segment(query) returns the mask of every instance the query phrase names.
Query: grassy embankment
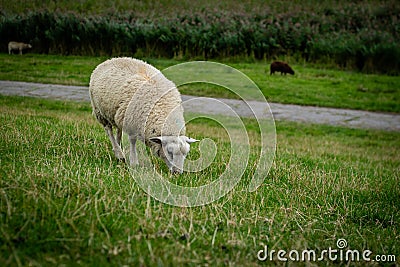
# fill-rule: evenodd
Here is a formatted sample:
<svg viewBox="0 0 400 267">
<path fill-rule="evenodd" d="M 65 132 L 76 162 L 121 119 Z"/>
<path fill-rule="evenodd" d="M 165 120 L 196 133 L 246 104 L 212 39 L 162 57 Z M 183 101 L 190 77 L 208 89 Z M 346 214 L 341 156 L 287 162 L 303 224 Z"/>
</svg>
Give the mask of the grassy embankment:
<svg viewBox="0 0 400 267">
<path fill-rule="evenodd" d="M 292 250 L 315 249 L 319 254 L 323 249 L 336 248 L 336 242 L 340 237 L 347 240 L 349 249 L 362 251 L 368 249 L 373 251 L 372 259 L 379 254 L 399 256 L 400 190 L 399 186 L 400 160 L 399 156 L 400 138 L 398 133 L 349 129 L 345 128 L 277 122 L 277 149 L 276 158 L 269 175 L 257 192 L 250 193 L 245 190 L 257 152 L 253 144 L 250 163 L 239 185 L 230 193 L 216 202 L 206 206 L 193 208 L 182 208 L 165 205 L 147 196 L 135 183 L 127 167 L 114 159 L 109 141 L 103 130 L 93 117 L 88 103 L 61 102 L 17 97 L 0 97 L 0 160 L 1 164 L 0 195 L 0 266 L 35 265 L 50 266 L 61 265 L 110 266 L 199 265 L 238 265 L 255 266 L 263 264 L 257 260 L 257 253 L 266 244 L 269 250 Z M 216 162 L 201 173 L 184 173 L 177 181 L 196 181 L 201 183 L 214 178 L 224 169 L 225 158 L 229 156 L 229 141 L 221 126 L 194 120 L 188 126 L 189 135 L 198 138 L 211 137 L 219 147 Z M 249 137 L 258 138 L 252 121 L 246 120 Z M 192 155 L 196 155 L 199 147 L 193 146 Z M 322 264 L 326 265 L 332 263 L 326 259 Z M 156 160 L 157 169 L 163 164 Z M 347 264 L 337 260 L 336 264 Z"/>
<path fill-rule="evenodd" d="M 92 116 L 89 104 L 0 96 L 0 266 L 48 266 L 71 265 L 98 266 L 142 266 L 167 265 L 249 266 L 266 265 L 257 260 L 257 252 L 267 244 L 269 250 L 293 250 L 314 249 L 319 253 L 328 248 L 337 249 L 336 242 L 340 237 L 346 239 L 350 250 L 372 250 L 371 260 L 377 255 L 396 255 L 399 265 L 400 183 L 400 134 L 396 133 L 284 122 L 277 122 L 277 152 L 271 171 L 260 188 L 251 194 L 245 190 L 257 155 L 257 147 L 252 141 L 250 162 L 241 182 L 228 195 L 207 206 L 192 208 L 177 208 L 160 203 L 145 194 L 134 181 L 127 166 L 116 161 L 104 131 Z M 262 48 L 261 57 L 274 57 L 293 52 L 299 57 L 294 65 L 295 77 L 268 76 L 266 61 L 251 62 L 255 57 L 244 58 L 251 63 L 236 63 L 230 59 L 228 64 L 244 72 L 258 84 L 268 101 L 275 102 L 392 112 L 399 112 L 400 77 L 346 72 L 303 63 L 301 52 L 283 45 L 293 43 L 285 38 L 296 28 L 296 20 L 289 25 L 283 25 L 289 19 L 298 20 L 312 30 L 317 30 L 308 48 L 317 48 L 315 56 L 329 52 L 328 60 L 354 64 L 354 53 L 358 51 L 369 67 L 380 50 L 391 56 L 391 43 L 386 47 L 387 42 L 385 30 L 370 31 L 374 21 L 392 22 L 389 26 L 397 26 L 395 1 L 391 9 L 390 2 L 366 1 L 355 4 L 340 3 L 332 9 L 329 0 L 316 5 L 311 1 L 293 2 L 289 8 L 286 2 L 253 2 L 223 1 L 216 9 L 230 14 L 235 12 L 253 15 L 255 9 L 269 11 L 261 15 L 268 20 L 270 11 L 280 15 L 264 24 L 274 31 L 277 23 L 284 27 L 273 36 L 280 38 L 267 43 L 253 43 L 251 49 Z M 26 54 L 22 57 L 0 54 L 0 79 L 62 84 L 87 85 L 92 68 L 107 58 Z M 42 8 L 55 13 L 61 25 L 80 25 L 81 19 L 67 14 L 102 15 L 129 12 L 132 1 L 34 1 L 5 1 L 3 11 L 24 14 L 28 10 L 39 13 Z M 218 148 L 218 156 L 210 167 L 199 173 L 185 173 L 177 178 L 178 184 L 205 183 L 219 175 L 230 155 L 229 140 L 222 127 L 204 120 L 194 120 L 188 126 L 189 135 L 201 139 L 207 137 L 214 140 Z M 134 8 L 141 17 L 158 17 L 156 10 L 168 15 L 194 10 L 187 18 L 204 19 L 205 30 L 210 21 L 204 17 L 205 10 L 212 10 L 214 2 L 205 0 L 193 7 L 193 1 L 183 1 L 178 10 L 174 1 L 140 1 Z M 68 48 L 76 38 L 74 30 L 57 32 L 63 27 L 49 29 L 47 37 L 58 36 L 60 40 L 39 39 L 35 34 L 44 34 L 43 28 L 25 32 L 27 41 L 33 40 L 38 45 L 52 44 L 51 49 Z M 182 93 L 233 98 L 226 90 L 202 85 L 181 88 Z M 161 69 L 182 61 L 148 58 L 149 62 Z M 126 36 L 126 27 L 108 19 L 104 25 L 113 24 L 110 31 Z M 249 137 L 257 139 L 258 135 L 254 121 L 245 120 Z M 215 36 L 224 36 L 237 29 L 223 27 L 209 38 L 217 42 Z M 323 265 L 342 265 L 353 264 L 338 260 L 331 262 L 325 258 Z M 127 47 L 123 41 L 109 50 L 116 52 Z M 175 46 L 174 41 L 160 45 L 170 52 Z M 357 29 L 358 15 L 369 23 Z M 199 153 L 198 145 L 194 145 L 190 157 L 196 158 Z M 166 170 L 162 162 L 154 160 L 157 170 Z M 342 34 L 347 28 L 357 30 L 357 35 Z M 334 34 L 329 30 L 334 20 L 339 31 Z M 197 56 L 205 53 L 201 50 L 192 52 Z M 302 12 L 316 16 L 310 20 Z M 307 35 L 299 35 L 299 40 L 307 40 Z M 313 28 L 314 18 L 320 26 Z M 245 54 L 242 43 L 237 47 Z M 361 262 L 373 266 L 376 262 Z M 147 53 L 145 48 L 136 55 Z M 275 258 L 274 264 L 283 264 Z M 225 47 L 223 53 L 232 51 Z M 344 18 L 349 24 L 340 22 Z M 255 29 L 263 29 L 254 24 Z M 148 27 L 150 33 L 155 29 Z"/>
<path fill-rule="evenodd" d="M 239 63 L 228 61 L 227 64 L 245 73 L 257 84 L 269 102 L 274 102 L 332 107 L 357 109 L 400 113 L 400 77 L 335 70 L 318 65 L 311 65 L 299 63 L 292 65 L 296 72 L 295 76 L 269 75 L 269 67 L 267 62 Z M 0 80 L 11 80 L 74 85 L 88 85 L 90 75 L 95 66 L 108 58 L 104 57 L 93 57 L 42 55 L 28 54 L 22 57 L 0 54 Z M 203 84 L 191 86 L 185 86 L 180 90 L 184 94 L 190 94 L 202 96 L 227 97 L 236 97 L 226 90 L 208 85 Z M 177 60 L 155 59 L 148 59 L 147 61 L 160 69 L 183 62 Z"/>
</svg>

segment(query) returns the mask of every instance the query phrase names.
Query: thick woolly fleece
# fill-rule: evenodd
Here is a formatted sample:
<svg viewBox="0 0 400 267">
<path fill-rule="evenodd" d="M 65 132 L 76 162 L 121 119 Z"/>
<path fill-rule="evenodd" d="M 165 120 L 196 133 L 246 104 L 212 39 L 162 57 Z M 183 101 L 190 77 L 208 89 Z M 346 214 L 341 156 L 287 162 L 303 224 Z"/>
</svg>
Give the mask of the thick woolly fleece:
<svg viewBox="0 0 400 267">
<path fill-rule="evenodd" d="M 152 66 L 140 60 L 131 58 L 113 58 L 102 63 L 94 70 L 91 76 L 89 89 L 93 110 L 96 117 L 104 126 L 108 125 L 121 129 L 129 135 L 135 136 L 152 148 L 156 154 L 159 149 L 159 144 L 149 141 L 150 138 L 160 136 L 179 136 L 185 134 L 185 124 L 183 114 L 183 108 L 181 104 L 181 96 L 174 83 L 170 81 L 158 70 Z"/>
</svg>

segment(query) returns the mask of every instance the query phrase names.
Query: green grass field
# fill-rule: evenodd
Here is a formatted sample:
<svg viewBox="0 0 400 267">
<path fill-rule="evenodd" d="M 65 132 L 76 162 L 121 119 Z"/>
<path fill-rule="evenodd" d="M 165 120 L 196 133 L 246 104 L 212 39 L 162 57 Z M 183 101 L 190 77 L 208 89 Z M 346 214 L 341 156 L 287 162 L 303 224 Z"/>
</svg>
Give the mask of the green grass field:
<svg viewBox="0 0 400 267">
<path fill-rule="evenodd" d="M 295 76 L 269 75 L 269 63 L 263 62 L 235 63 L 235 61 L 222 61 L 225 63 L 241 71 L 250 77 L 259 87 L 269 102 L 274 102 L 307 105 L 391 112 L 400 113 L 400 77 L 343 71 L 318 65 L 308 65 L 304 63 L 297 63 L 291 64 L 296 72 Z M 0 54 L 0 79 L 8 80 L 75 85 L 88 85 L 91 72 L 99 64 L 108 58 L 27 54 L 23 56 Z M 201 96 L 226 97 L 236 97 L 227 90 L 209 85 L 200 84 L 191 86 L 183 86 L 180 91 L 184 94 L 189 94 Z M 177 60 L 155 59 L 143 59 L 160 69 L 183 62 Z"/>
<path fill-rule="evenodd" d="M 250 141 L 250 157 L 242 178 L 234 189 L 218 200 L 208 205 L 196 207 L 176 207 L 161 203 L 144 192 L 135 180 L 137 174 L 115 158 L 109 140 L 101 126 L 92 115 L 90 104 L 84 103 L 0 95 L 0 266 L 303 266 L 400 266 L 400 133 L 278 121 L 276 125 L 277 142 L 274 163 L 262 184 L 254 193 L 247 190 L 259 156 L 259 132 L 255 120 L 243 119 Z M 181 1 L 177 7 L 176 1 L 32 0 L 14 0 L 1 2 L 3 20 L 20 13 L 16 20 L 4 25 L 3 52 L 10 38 L 26 38 L 25 42 L 43 45 L 33 48 L 42 53 L 124 54 L 130 51 L 144 60 L 161 70 L 190 58 L 205 58 L 201 52 L 192 57 L 185 47 L 171 56 L 175 59 L 155 58 L 157 47 L 150 38 L 146 46 L 121 40 L 120 48 L 93 50 L 97 43 L 86 34 L 79 35 L 71 25 L 82 26 L 91 15 L 107 20 L 95 33 L 108 32 L 116 34 L 128 32 L 125 25 L 118 31 L 114 19 L 148 18 L 150 30 L 154 20 L 172 18 L 195 18 L 197 12 L 205 25 L 217 25 L 206 17 L 220 14 L 236 23 L 234 13 L 271 21 L 272 28 L 293 29 L 285 35 L 258 36 L 255 40 L 270 39 L 266 44 L 276 47 L 260 57 L 247 53 L 215 57 L 220 61 L 243 72 L 255 82 L 269 102 L 400 113 L 400 77 L 348 71 L 355 68 L 357 55 L 365 53 L 363 72 L 380 71 L 395 74 L 398 55 L 398 5 L 396 1 L 279 1 Z M 0 80 L 88 86 L 92 70 L 108 57 L 69 56 L 34 54 L 34 50 L 22 56 L 0 53 Z M 189 186 L 204 185 L 218 178 L 227 168 L 227 163 L 232 155 L 229 136 L 220 124 L 204 119 L 196 119 L 187 124 L 187 135 L 198 139 L 211 138 L 215 143 L 218 153 L 211 165 L 200 172 L 169 176 L 161 159 L 151 158 L 153 167 L 172 183 Z M 238 97 L 221 87 L 201 83 L 179 87 L 180 93 L 201 96 L 234 98 Z M 305 61 L 301 51 L 293 51 L 282 46 L 301 39 L 296 27 L 310 33 L 306 40 L 319 47 L 312 64 Z M 35 23 L 19 24 L 27 14 L 44 14 L 78 15 L 75 20 L 64 20 L 46 30 Z M 269 75 L 269 61 L 254 58 L 277 58 L 289 62 L 296 72 L 294 76 Z M 315 251 L 317 260 L 282 261 L 277 258 L 278 250 L 291 251 Z M 370 252 L 370 261 L 350 261 L 339 257 L 349 251 Z M 323 260 L 318 260 L 324 250 L 338 249 L 337 242 L 344 238 L 348 244 L 333 259 L 324 254 Z M 260 261 L 257 256 L 266 247 L 275 253 L 272 260 Z M 194 143 L 188 158 L 194 160 L 200 157 L 200 143 Z M 178 48 L 176 43 L 159 45 L 160 53 Z M 156 26 L 153 30 L 142 32 L 161 38 Z M 216 37 L 210 34 L 203 45 L 212 44 Z M 256 18 L 252 30 L 262 26 Z M 108 36 L 102 40 L 108 46 L 112 37 Z M 172 24 L 157 24 L 169 30 Z M 19 30 L 9 31 L 13 25 Z M 161 37 L 175 37 L 175 33 Z M 277 36 L 283 40 L 270 40 Z M 235 27 L 232 36 L 238 35 Z M 322 29 L 313 33 L 314 27 Z"/>
<path fill-rule="evenodd" d="M 399 265 L 400 183 L 400 134 L 396 133 L 284 122 L 277 122 L 277 153 L 272 169 L 257 192 L 249 193 L 245 189 L 256 153 L 251 156 L 250 164 L 237 187 L 221 199 L 207 206 L 188 208 L 175 207 L 160 203 L 144 193 L 131 176 L 127 166 L 115 161 L 109 141 L 101 126 L 92 118 L 90 105 L 86 103 L 63 102 L 29 98 L 0 96 L 0 266 L 255 266 L 272 264 L 257 259 L 257 252 L 267 246 L 271 250 L 296 250 L 313 249 L 319 252 L 330 247 L 335 250 L 338 238 L 344 238 L 348 244 L 347 249 L 363 251 L 372 250 L 371 259 L 379 255 L 395 255 Z M 229 156 L 229 143 L 222 127 L 203 120 L 189 123 L 187 132 L 197 138 L 211 137 L 218 146 L 217 162 L 199 174 L 185 173 L 177 179 L 187 181 L 216 176 L 224 164 L 224 155 Z M 292 262 L 293 265 L 380 265 L 376 262 L 356 263 L 326 259 L 321 262 Z M 245 120 L 249 136 L 257 136 L 253 121 Z M 82 75 L 64 83 L 86 83 L 87 76 Z M 66 73 L 71 73 L 80 63 L 69 57 L 70 63 Z M 283 265 L 275 256 L 272 265 Z M 162 162 L 154 161 L 155 166 L 162 169 Z M 192 153 L 196 154 L 197 149 L 194 145 Z M 393 262 L 387 262 L 386 266 L 393 266 Z M 94 66 L 98 59 L 92 60 Z M 251 150 L 257 149 L 253 144 Z"/>
</svg>

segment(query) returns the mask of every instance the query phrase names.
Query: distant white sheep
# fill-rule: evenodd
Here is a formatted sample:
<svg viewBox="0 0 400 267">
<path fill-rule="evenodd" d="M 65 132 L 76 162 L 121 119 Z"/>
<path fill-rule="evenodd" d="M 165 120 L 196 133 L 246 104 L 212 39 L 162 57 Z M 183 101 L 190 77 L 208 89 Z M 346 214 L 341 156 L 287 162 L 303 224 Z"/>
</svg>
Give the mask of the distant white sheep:
<svg viewBox="0 0 400 267">
<path fill-rule="evenodd" d="M 13 50 L 18 50 L 20 55 L 22 55 L 22 52 L 23 50 L 32 48 L 33 47 L 29 44 L 26 44 L 21 42 L 17 42 L 11 41 L 10 43 L 9 41 L 8 48 L 9 54 L 11 54 Z"/>
<path fill-rule="evenodd" d="M 130 164 L 133 166 L 138 164 L 136 149 L 136 142 L 138 138 L 151 148 L 154 154 L 162 158 L 172 173 L 182 173 L 184 160 L 190 149 L 190 143 L 198 141 L 185 136 L 185 124 L 181 96 L 174 83 L 170 81 L 158 70 L 152 66 L 140 60 L 131 58 L 113 58 L 98 65 L 91 75 L 89 90 L 94 114 L 99 122 L 103 125 L 112 144 L 115 155 L 119 160 L 124 160 L 124 155 L 121 146 L 122 130 L 129 136 L 130 146 Z M 117 128 L 115 140 L 112 127 Z"/>
</svg>

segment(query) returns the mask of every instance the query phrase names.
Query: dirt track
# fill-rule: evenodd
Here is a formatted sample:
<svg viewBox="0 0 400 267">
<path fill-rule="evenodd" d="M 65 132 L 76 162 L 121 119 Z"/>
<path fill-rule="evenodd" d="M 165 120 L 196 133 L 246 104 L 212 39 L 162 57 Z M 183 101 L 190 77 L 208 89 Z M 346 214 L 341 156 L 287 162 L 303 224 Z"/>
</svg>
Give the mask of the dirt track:
<svg viewBox="0 0 400 267">
<path fill-rule="evenodd" d="M 221 102 L 227 105 L 240 116 L 245 117 L 253 117 L 253 112 L 258 113 L 271 109 L 273 115 L 275 120 L 284 120 L 311 123 L 344 126 L 354 128 L 377 129 L 392 131 L 400 131 L 400 114 L 393 114 L 344 109 L 325 108 L 317 107 L 305 106 L 258 102 L 254 101 L 246 103 L 240 100 L 224 99 L 217 99 L 217 101 L 211 101 L 207 98 L 201 98 L 184 95 L 182 98 L 184 102 L 184 107 L 186 111 L 207 114 L 217 114 L 226 115 L 222 109 L 223 105 L 215 105 L 215 103 Z M 7 81 L 0 81 L 0 94 L 7 95 L 15 95 L 63 100 L 84 101 L 89 101 L 88 88 L 83 86 L 71 86 Z M 197 101 L 186 101 L 195 98 Z M 250 104 L 252 110 L 248 109 Z"/>
</svg>

